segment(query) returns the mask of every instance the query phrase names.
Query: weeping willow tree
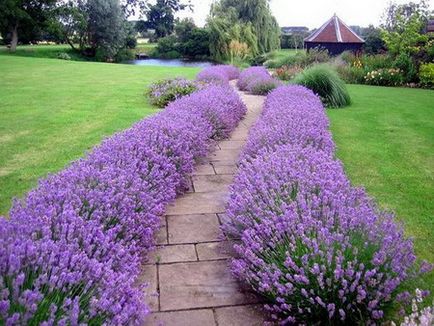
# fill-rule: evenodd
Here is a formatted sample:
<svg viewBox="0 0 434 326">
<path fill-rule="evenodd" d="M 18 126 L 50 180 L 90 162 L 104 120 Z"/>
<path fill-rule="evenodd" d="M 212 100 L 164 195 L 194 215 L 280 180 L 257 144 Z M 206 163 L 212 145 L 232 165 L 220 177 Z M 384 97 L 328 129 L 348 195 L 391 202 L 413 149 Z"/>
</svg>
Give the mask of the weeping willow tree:
<svg viewBox="0 0 434 326">
<path fill-rule="evenodd" d="M 221 0 L 213 3 L 208 20 L 208 26 L 210 30 L 211 36 L 210 42 L 211 46 L 210 50 L 214 58 L 218 60 L 227 59 L 230 53 L 230 45 L 231 41 L 235 41 L 241 44 L 246 44 L 252 56 L 279 48 L 280 44 L 279 37 L 280 31 L 276 20 L 271 13 L 268 0 Z"/>
</svg>

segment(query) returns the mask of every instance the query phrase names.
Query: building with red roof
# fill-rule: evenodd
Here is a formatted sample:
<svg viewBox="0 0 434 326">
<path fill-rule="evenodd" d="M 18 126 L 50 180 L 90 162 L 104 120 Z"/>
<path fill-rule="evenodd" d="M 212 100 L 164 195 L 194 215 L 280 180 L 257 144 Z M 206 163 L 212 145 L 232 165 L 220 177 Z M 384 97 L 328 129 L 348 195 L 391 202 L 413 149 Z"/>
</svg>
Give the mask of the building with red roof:
<svg viewBox="0 0 434 326">
<path fill-rule="evenodd" d="M 309 51 L 310 49 L 317 48 L 327 49 L 331 55 L 336 55 L 348 50 L 355 52 L 361 51 L 365 41 L 359 36 L 335 14 L 332 18 L 331 18 L 317 30 L 304 40 L 305 48 Z"/>
</svg>

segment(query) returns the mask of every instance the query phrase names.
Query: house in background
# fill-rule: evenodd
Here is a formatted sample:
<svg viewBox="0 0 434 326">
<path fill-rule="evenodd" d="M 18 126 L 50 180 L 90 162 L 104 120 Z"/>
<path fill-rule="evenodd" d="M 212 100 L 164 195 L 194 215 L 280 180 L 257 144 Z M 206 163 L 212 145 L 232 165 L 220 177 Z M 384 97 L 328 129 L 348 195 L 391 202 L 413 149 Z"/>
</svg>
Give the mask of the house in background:
<svg viewBox="0 0 434 326">
<path fill-rule="evenodd" d="M 335 15 L 330 19 L 317 30 L 305 39 L 304 42 L 305 48 L 309 51 L 310 49 L 317 48 L 327 49 L 331 55 L 337 55 L 345 51 L 360 52 L 365 42 L 360 36 L 359 36 L 347 25 L 338 17 Z"/>
</svg>

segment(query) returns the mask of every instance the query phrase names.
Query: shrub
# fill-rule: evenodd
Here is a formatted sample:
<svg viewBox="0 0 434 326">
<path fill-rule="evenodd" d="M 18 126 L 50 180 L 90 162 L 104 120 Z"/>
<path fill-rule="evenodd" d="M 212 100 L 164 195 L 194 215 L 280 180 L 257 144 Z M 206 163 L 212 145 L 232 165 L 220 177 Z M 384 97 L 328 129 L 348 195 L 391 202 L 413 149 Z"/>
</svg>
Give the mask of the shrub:
<svg viewBox="0 0 434 326">
<path fill-rule="evenodd" d="M 163 111 L 106 140 L 85 158 L 74 163 L 64 170 L 44 180 L 22 200 L 14 203 L 9 220 L 0 218 L 0 324 L 101 324 L 124 325 L 142 324 L 144 315 L 150 311 L 145 305 L 143 291 L 135 285 L 141 264 L 149 251 L 154 247 L 154 237 L 167 204 L 175 198 L 176 193 L 184 190 L 188 176 L 192 171 L 195 160 L 206 154 L 211 140 L 226 136 L 234 127 L 247 110 L 235 92 L 227 87 L 210 86 L 172 103 Z"/>
<path fill-rule="evenodd" d="M 374 70 L 366 74 L 365 79 L 366 84 L 380 86 L 399 86 L 403 84 L 404 78 L 400 69 L 390 68 L 388 69 L 384 69 Z"/>
<path fill-rule="evenodd" d="M 319 95 L 324 104 L 325 105 L 331 107 L 343 107 L 349 105 L 351 101 L 349 94 L 344 83 L 337 74 L 331 67 L 324 65 L 317 65 L 303 71 L 303 72 L 294 78 L 293 82 L 297 84 L 302 85 L 312 90 Z"/>
<path fill-rule="evenodd" d="M 402 76 L 403 76 L 405 84 L 406 83 L 415 82 L 417 77 L 417 69 L 414 63 L 412 57 L 408 54 L 404 53 L 400 53 L 397 57 L 393 63 L 393 67 L 399 70 L 400 70 Z"/>
<path fill-rule="evenodd" d="M 425 63 L 420 66 L 419 74 L 419 78 L 421 83 L 424 87 L 434 87 L 434 63 Z"/>
<path fill-rule="evenodd" d="M 273 91 L 266 99 L 261 117 L 254 127 L 254 132 L 251 132 L 242 153 L 242 158 L 249 159 L 256 157 L 262 150 L 272 150 L 277 146 L 287 144 L 298 144 L 301 146 L 305 146 L 309 145 L 329 153 L 333 152 L 334 146 L 330 132 L 328 130 L 329 123 L 325 115 L 323 106 L 318 97 L 311 91 L 301 86 L 294 86 L 280 87 Z"/>
<path fill-rule="evenodd" d="M 269 93 L 269 92 L 277 87 L 281 84 L 278 80 L 270 76 L 268 77 L 255 79 L 254 81 L 250 82 L 247 88 L 248 92 L 255 95 L 265 95 Z"/>
<path fill-rule="evenodd" d="M 361 84 L 365 83 L 365 76 L 366 74 L 364 69 L 362 68 L 349 66 L 347 65 L 337 65 L 336 69 L 339 75 L 346 83 L 355 84 Z"/>
<path fill-rule="evenodd" d="M 295 77 L 295 76 L 303 71 L 303 69 L 299 66 L 283 66 L 277 69 L 276 68 L 275 74 L 277 78 L 281 80 L 288 81 Z"/>
<path fill-rule="evenodd" d="M 240 168 L 231 187 L 226 219 L 222 230 L 230 237 L 240 239 L 235 246 L 238 256 L 232 262 L 232 271 L 240 279 L 248 284 L 266 300 L 266 307 L 280 324 L 372 324 L 381 322 L 385 311 L 397 297 L 401 283 L 410 278 L 415 270 L 415 260 L 412 241 L 405 238 L 402 228 L 395 223 L 392 215 L 378 209 L 362 189 L 352 187 L 344 173 L 342 164 L 334 158 L 334 148 L 328 129 L 328 121 L 324 108 L 312 92 L 297 86 L 277 88 L 268 95 L 263 113 L 251 132 L 240 162 Z M 287 141 L 279 142 L 275 123 L 286 116 L 293 116 L 294 122 L 287 125 L 287 129 L 294 129 L 282 135 Z M 330 137 L 325 143 L 320 134 Z M 295 121 L 305 124 L 299 128 Z M 322 143 L 330 146 L 318 146 Z"/>
<path fill-rule="evenodd" d="M 207 67 L 200 72 L 197 76 L 196 80 L 203 82 L 221 84 L 227 84 L 231 80 L 237 79 L 240 73 L 238 68 L 234 66 L 230 65 L 217 65 L 215 66 Z"/>
<path fill-rule="evenodd" d="M 62 53 L 59 53 L 57 57 L 58 59 L 67 60 L 71 60 L 71 58 L 69 54 L 64 52 L 60 52 Z"/>
<path fill-rule="evenodd" d="M 196 83 L 182 78 L 175 78 L 173 79 L 168 79 L 157 82 L 153 84 L 148 88 L 147 93 L 150 99 L 151 104 L 155 105 L 161 108 L 166 106 L 169 103 L 181 97 L 192 93 L 198 89 Z"/>
<path fill-rule="evenodd" d="M 241 90 L 243 91 L 247 91 L 248 89 L 249 84 L 256 79 L 261 78 L 266 78 L 270 77 L 270 75 L 267 70 L 263 67 L 251 67 L 242 71 L 239 76 L 237 83 L 237 87 Z"/>
</svg>

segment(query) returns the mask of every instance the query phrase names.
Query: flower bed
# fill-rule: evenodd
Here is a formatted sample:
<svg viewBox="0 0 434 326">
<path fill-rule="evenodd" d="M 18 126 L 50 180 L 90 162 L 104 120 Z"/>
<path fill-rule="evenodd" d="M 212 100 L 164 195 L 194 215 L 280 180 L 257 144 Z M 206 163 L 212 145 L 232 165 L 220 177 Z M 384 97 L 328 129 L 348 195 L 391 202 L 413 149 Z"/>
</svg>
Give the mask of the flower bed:
<svg viewBox="0 0 434 326">
<path fill-rule="evenodd" d="M 185 186 L 187 175 L 192 172 L 195 160 L 206 154 L 211 141 L 225 136 L 231 131 L 246 112 L 246 108 L 235 92 L 227 87 L 211 86 L 172 103 L 163 111 L 106 140 L 83 159 L 73 163 L 64 170 L 45 179 L 21 201 L 16 201 L 11 209 L 9 221 L 0 217 L 0 324 L 69 324 L 109 324 L 118 325 L 141 324 L 148 309 L 144 301 L 143 290 L 135 285 L 141 264 L 149 251 L 154 247 L 154 236 L 160 225 L 160 218 L 166 207 Z"/>
<path fill-rule="evenodd" d="M 249 135 L 248 143 L 243 153 L 239 171 L 231 188 L 231 195 L 228 203 L 227 218 L 222 230 L 231 238 L 240 239 L 235 246 L 238 257 L 232 261 L 232 270 L 237 277 L 248 284 L 268 302 L 266 307 L 275 319 L 284 324 L 315 324 L 319 323 L 342 324 L 376 323 L 384 317 L 384 311 L 396 297 L 399 285 L 416 273 L 412 241 L 405 238 L 402 228 L 396 224 L 392 215 L 379 209 L 362 189 L 352 187 L 345 174 L 341 163 L 334 158 L 334 146 L 328 128 L 328 121 L 320 101 L 312 92 L 299 86 L 279 87 L 268 96 L 263 113 Z M 425 264 L 420 273 L 430 268 Z"/>
<path fill-rule="evenodd" d="M 234 66 L 230 65 L 217 65 L 215 66 L 207 67 L 200 72 L 197 76 L 197 80 L 208 83 L 227 84 L 231 80 L 237 79 L 240 73 L 238 68 Z"/>
<path fill-rule="evenodd" d="M 263 67 L 251 67 L 242 71 L 237 82 L 237 86 L 240 90 L 249 92 L 256 95 L 264 95 L 277 87 L 281 84 L 278 80 L 272 77 L 267 70 Z"/>
</svg>

